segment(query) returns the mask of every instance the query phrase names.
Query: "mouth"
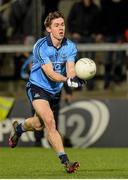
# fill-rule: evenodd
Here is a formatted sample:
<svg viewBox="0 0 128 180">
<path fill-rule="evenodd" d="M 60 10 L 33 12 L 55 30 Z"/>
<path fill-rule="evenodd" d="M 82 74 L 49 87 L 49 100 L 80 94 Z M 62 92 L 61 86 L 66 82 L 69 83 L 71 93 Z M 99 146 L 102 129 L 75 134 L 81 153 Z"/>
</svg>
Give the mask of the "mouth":
<svg viewBox="0 0 128 180">
<path fill-rule="evenodd" d="M 64 32 L 59 32 L 59 35 L 62 36 L 64 35 Z"/>
</svg>

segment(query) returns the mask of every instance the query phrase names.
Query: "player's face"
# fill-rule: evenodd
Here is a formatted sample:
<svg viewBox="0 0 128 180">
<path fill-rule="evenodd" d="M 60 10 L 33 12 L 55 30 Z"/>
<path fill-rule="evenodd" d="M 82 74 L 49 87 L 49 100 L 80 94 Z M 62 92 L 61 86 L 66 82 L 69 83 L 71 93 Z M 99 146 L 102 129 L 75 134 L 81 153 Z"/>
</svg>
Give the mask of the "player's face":
<svg viewBox="0 0 128 180">
<path fill-rule="evenodd" d="M 49 31 L 53 37 L 54 38 L 60 40 L 62 40 L 64 38 L 65 32 L 65 23 L 63 18 L 58 18 L 53 20 L 52 21 L 51 26 L 48 28 L 47 29 L 48 33 Z"/>
</svg>

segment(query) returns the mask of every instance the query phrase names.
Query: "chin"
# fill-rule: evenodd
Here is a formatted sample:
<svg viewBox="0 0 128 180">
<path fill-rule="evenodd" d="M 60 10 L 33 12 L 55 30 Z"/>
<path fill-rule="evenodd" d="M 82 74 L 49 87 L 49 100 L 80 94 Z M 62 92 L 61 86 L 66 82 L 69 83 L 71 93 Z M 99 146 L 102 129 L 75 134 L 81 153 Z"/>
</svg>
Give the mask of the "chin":
<svg viewBox="0 0 128 180">
<path fill-rule="evenodd" d="M 59 40 L 61 40 L 65 37 L 63 36 L 58 37 Z"/>
<path fill-rule="evenodd" d="M 60 37 L 56 39 L 59 41 L 62 41 L 63 40 L 63 36 L 61 39 Z"/>
</svg>

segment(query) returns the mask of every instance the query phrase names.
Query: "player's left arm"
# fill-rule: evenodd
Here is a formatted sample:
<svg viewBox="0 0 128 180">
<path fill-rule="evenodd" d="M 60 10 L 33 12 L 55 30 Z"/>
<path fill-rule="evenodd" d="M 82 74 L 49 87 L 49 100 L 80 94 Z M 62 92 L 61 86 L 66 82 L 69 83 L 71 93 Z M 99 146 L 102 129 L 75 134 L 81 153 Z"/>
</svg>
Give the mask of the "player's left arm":
<svg viewBox="0 0 128 180">
<path fill-rule="evenodd" d="M 69 40 L 69 45 L 67 53 L 67 57 L 66 68 L 66 75 L 68 78 L 72 78 L 76 76 L 75 69 L 75 64 L 76 58 L 78 51 L 75 43 L 74 43 L 70 41 Z"/>
<path fill-rule="evenodd" d="M 82 83 L 80 79 L 76 76 L 75 67 L 75 61 L 77 53 L 77 49 L 74 43 L 73 44 L 72 43 L 68 52 L 69 54 L 68 53 L 68 58 L 66 64 L 66 73 L 67 79 L 66 83 L 68 86 L 69 87 L 74 87 L 76 88 L 82 86 Z"/>
<path fill-rule="evenodd" d="M 72 61 L 68 61 L 66 64 L 66 71 L 67 77 L 72 78 L 76 76 L 75 67 L 75 63 Z"/>
</svg>

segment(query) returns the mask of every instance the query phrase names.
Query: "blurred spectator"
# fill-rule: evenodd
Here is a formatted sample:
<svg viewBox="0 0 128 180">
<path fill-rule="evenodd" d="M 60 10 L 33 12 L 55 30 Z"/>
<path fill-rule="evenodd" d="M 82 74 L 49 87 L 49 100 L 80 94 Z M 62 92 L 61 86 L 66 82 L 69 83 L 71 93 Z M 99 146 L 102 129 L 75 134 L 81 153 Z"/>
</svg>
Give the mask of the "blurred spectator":
<svg viewBox="0 0 128 180">
<path fill-rule="evenodd" d="M 44 12 L 42 12 L 42 21 L 43 23 L 46 17 L 49 13 L 50 12 L 58 11 L 59 10 L 59 6 L 58 8 L 60 0 L 42 0 L 42 4 L 44 7 Z M 43 31 L 45 31 L 45 29 L 44 24 L 42 28 L 43 28 Z"/>
<path fill-rule="evenodd" d="M 101 26 L 101 12 L 99 7 L 95 4 L 94 4 L 93 0 L 82 0 L 79 2 L 75 2 L 72 7 L 69 13 L 69 15 L 67 21 L 68 30 L 70 34 L 72 39 L 76 42 L 81 43 L 93 43 L 97 42 L 97 43 L 102 41 Z M 85 53 L 85 56 L 94 60 L 95 60 L 95 53 L 93 52 L 88 52 L 90 53 Z M 93 80 L 89 80 L 88 83 L 88 88 L 92 90 L 94 85 Z"/>
<path fill-rule="evenodd" d="M 24 42 L 24 38 L 27 36 L 32 36 L 33 34 L 33 13 L 32 4 L 32 0 L 17 0 L 16 2 L 11 5 L 10 20 L 10 27 L 12 28 L 12 32 L 11 39 L 13 42 L 18 42 L 19 44 L 19 42 L 23 43 Z"/>
<path fill-rule="evenodd" d="M 30 53 L 29 52 L 25 52 L 23 53 L 17 52 L 14 56 L 14 78 L 15 80 L 19 80 L 21 75 L 20 73 L 21 71 L 22 66 L 25 62 L 26 60 L 30 55 Z M 27 36 L 24 40 L 24 45 L 33 45 L 35 40 L 33 36 Z"/>
<path fill-rule="evenodd" d="M 0 44 L 6 44 L 8 40 L 7 35 L 7 31 L 9 26 L 8 21 L 8 17 L 9 13 L 8 15 L 9 9 L 10 8 L 5 8 L 4 10 L 0 11 Z M 9 2 L 9 0 L 1 0 L 0 3 L 1 8 L 4 4 L 5 4 Z"/>
<path fill-rule="evenodd" d="M 0 44 L 7 44 L 8 40 L 7 34 L 8 30 L 8 14 L 9 10 L 7 8 L 1 11 L 0 12 Z M 6 57 L 6 54 L 5 53 L 1 53 L 0 56 L 0 60 L 1 64 L 0 69 L 0 74 L 2 73 L 4 64 L 4 61 Z M 9 0 L 1 0 L 0 2 L 0 6 L 1 8 L 4 4 L 9 2 Z"/>
<path fill-rule="evenodd" d="M 128 50 L 127 50 L 125 55 L 125 59 L 126 71 L 126 81 L 128 84 Z M 127 42 L 128 44 L 128 30 L 127 28 L 124 34 L 125 42 Z"/>
<path fill-rule="evenodd" d="M 102 36 L 100 32 L 101 32 L 100 22 L 101 24 L 100 17 L 100 11 L 99 7 L 94 4 L 92 0 L 82 0 L 79 2 L 74 3 L 69 14 L 67 21 L 68 30 L 71 35 L 72 38 L 77 42 L 83 43 L 90 42 L 95 42 L 100 41 Z"/>
<path fill-rule="evenodd" d="M 127 18 L 128 16 L 128 1 L 124 0 L 101 0 L 101 4 L 103 23 L 103 32 L 105 39 L 104 37 L 105 42 L 122 43 L 124 42 L 124 32 L 128 24 Z M 105 64 L 105 74 L 104 79 L 105 77 L 104 87 L 105 89 L 109 88 L 111 80 L 114 80 L 114 82 L 118 83 L 122 81 L 122 70 L 124 57 L 125 53 L 120 51 L 118 52 L 110 52 L 106 53 Z"/>
<path fill-rule="evenodd" d="M 2 15 L 0 13 L 0 44 L 5 44 L 7 42 L 6 31 L 5 25 L 3 19 L 2 20 Z"/>
</svg>

